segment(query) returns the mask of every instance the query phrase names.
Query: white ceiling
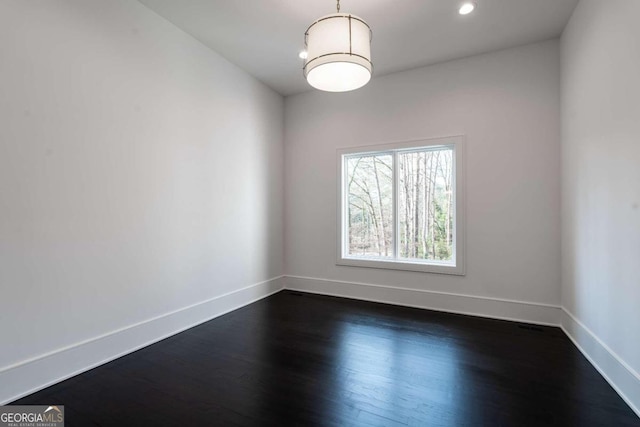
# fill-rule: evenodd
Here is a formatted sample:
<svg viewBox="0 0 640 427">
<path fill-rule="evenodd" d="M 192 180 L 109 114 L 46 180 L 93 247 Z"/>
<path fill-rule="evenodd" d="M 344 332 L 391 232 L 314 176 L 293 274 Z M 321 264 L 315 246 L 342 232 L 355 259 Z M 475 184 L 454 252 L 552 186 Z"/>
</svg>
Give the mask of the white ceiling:
<svg viewBox="0 0 640 427">
<path fill-rule="evenodd" d="M 341 0 L 341 12 L 356 14 L 369 23 L 373 30 L 372 57 L 374 65 L 374 77 L 394 72 L 467 56 L 553 38 L 560 35 L 579 0 L 477 0 L 478 8 L 471 15 L 461 16 L 457 13 L 459 2 L 455 0 Z M 310 89 L 302 75 L 302 62 L 297 55 L 303 47 L 303 35 L 308 25 L 321 16 L 335 12 L 335 0 L 139 0 L 144 4 L 283 95 L 299 93 Z"/>
</svg>

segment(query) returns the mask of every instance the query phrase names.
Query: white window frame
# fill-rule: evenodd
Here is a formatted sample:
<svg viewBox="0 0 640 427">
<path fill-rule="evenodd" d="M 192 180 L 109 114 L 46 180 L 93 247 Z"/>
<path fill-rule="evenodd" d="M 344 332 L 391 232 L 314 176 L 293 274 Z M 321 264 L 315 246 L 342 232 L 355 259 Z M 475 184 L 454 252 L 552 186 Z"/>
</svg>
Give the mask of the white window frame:
<svg viewBox="0 0 640 427">
<path fill-rule="evenodd" d="M 465 172 L 464 155 L 465 139 L 463 135 L 446 137 L 423 139 L 374 145 L 343 148 L 337 150 L 337 172 L 338 176 L 337 201 L 337 265 L 410 271 L 457 275 L 465 275 Z M 347 171 L 345 167 L 346 160 L 349 156 L 356 155 L 392 153 L 415 150 L 424 148 L 438 149 L 437 148 L 452 147 L 454 154 L 453 176 L 455 192 L 454 196 L 453 247 L 453 263 L 430 260 L 421 261 L 413 260 L 401 260 L 397 258 L 386 260 L 375 257 L 349 256 L 348 251 L 347 208 L 348 204 L 345 186 Z M 394 191 L 393 195 L 394 225 L 393 237 L 394 245 L 397 248 L 397 238 L 399 234 L 398 208 L 399 204 L 397 200 L 399 180 L 398 173 L 397 156 L 394 155 Z M 393 254 L 397 256 L 397 249 L 394 250 Z"/>
</svg>

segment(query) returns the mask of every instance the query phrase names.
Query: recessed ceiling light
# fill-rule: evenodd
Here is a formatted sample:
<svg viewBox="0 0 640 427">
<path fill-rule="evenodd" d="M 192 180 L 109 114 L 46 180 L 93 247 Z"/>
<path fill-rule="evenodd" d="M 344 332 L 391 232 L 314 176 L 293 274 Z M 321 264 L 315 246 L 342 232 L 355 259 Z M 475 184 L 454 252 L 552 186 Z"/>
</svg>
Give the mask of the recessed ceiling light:
<svg viewBox="0 0 640 427">
<path fill-rule="evenodd" d="M 302 59 L 307 59 L 308 55 L 307 51 L 304 50 L 299 53 L 299 58 Z"/>
<path fill-rule="evenodd" d="M 460 6 L 459 10 L 459 14 L 464 15 L 466 15 L 472 12 L 473 12 L 476 7 L 476 3 L 474 2 L 465 2 Z"/>
</svg>

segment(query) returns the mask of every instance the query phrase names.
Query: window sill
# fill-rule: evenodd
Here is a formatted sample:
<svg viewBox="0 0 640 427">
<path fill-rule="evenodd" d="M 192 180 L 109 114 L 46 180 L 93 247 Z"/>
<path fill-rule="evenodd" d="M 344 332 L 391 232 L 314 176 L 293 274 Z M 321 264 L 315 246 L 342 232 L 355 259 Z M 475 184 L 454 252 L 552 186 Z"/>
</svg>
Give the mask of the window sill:
<svg viewBox="0 0 640 427">
<path fill-rule="evenodd" d="M 419 272 L 465 276 L 465 270 L 463 265 L 458 265 L 431 263 L 417 263 L 408 261 L 406 262 L 395 260 L 386 260 L 359 258 L 339 258 L 336 263 L 337 265 L 346 266 L 370 268 L 385 269 Z"/>
</svg>

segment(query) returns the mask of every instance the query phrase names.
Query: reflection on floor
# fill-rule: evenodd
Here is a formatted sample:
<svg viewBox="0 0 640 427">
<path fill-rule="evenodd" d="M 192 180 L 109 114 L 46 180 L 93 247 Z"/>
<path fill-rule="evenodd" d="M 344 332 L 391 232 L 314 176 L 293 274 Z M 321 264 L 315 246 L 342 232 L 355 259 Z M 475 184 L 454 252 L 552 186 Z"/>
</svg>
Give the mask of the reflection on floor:
<svg viewBox="0 0 640 427">
<path fill-rule="evenodd" d="M 165 426 L 317 426 L 571 426 L 640 426 L 638 418 L 558 328 L 543 327 L 285 291 L 172 337 L 20 400 L 16 404 L 65 404 L 68 426 Z"/>
</svg>

